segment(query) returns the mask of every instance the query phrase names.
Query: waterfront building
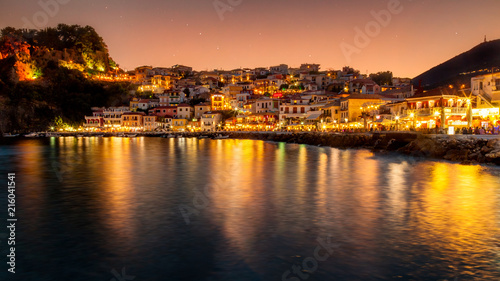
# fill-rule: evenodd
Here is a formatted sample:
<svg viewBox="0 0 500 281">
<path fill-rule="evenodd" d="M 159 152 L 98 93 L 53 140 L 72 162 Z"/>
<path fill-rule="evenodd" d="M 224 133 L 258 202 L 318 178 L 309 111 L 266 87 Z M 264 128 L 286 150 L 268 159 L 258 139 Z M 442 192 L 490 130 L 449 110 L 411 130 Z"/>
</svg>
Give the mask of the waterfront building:
<svg viewBox="0 0 500 281">
<path fill-rule="evenodd" d="M 315 110 L 316 105 L 311 105 L 308 100 L 299 97 L 295 97 L 289 102 L 285 102 L 280 105 L 279 118 L 280 121 L 289 121 L 289 123 L 297 122 L 301 122 L 307 117 L 307 113 L 311 110 Z"/>
<path fill-rule="evenodd" d="M 471 127 L 481 127 L 490 130 L 494 128 L 498 133 L 500 124 L 500 73 L 493 73 L 493 74 L 477 76 L 471 79 L 471 93 L 470 97 L 472 109 L 471 112 L 471 116 L 469 119 Z"/>
<path fill-rule="evenodd" d="M 143 116 L 144 123 L 144 127 L 143 125 L 145 131 L 153 131 L 157 129 L 158 128 L 157 119 L 158 117 L 154 115 Z"/>
<path fill-rule="evenodd" d="M 201 116 L 201 130 L 204 131 L 215 131 L 220 127 L 222 119 L 222 115 L 220 113 L 216 112 L 207 112 Z"/>
<path fill-rule="evenodd" d="M 340 124 L 358 127 L 362 126 L 361 123 L 365 121 L 366 116 L 363 113 L 363 108 L 369 105 L 378 105 L 382 104 L 383 97 L 379 95 L 375 94 L 357 94 L 353 93 L 348 96 L 340 98 L 340 118 L 339 122 Z"/>
<path fill-rule="evenodd" d="M 188 120 L 186 119 L 175 117 L 171 119 L 171 130 L 174 131 L 181 132 L 186 131 L 188 122 Z"/>
<path fill-rule="evenodd" d="M 321 108 L 322 113 L 322 117 L 324 117 L 324 121 L 326 124 L 327 128 L 336 128 L 340 122 L 340 99 L 338 99 L 328 103 L 322 107 Z"/>
<path fill-rule="evenodd" d="M 123 106 L 121 107 L 110 107 L 103 110 L 103 114 L 104 126 L 105 128 L 109 128 L 113 127 L 116 128 L 121 126 L 122 124 L 122 114 L 126 112 L 129 112 L 129 107 Z"/>
<path fill-rule="evenodd" d="M 103 127 L 104 125 L 104 116 L 103 109 L 99 109 L 95 111 L 93 111 L 93 116 L 85 116 L 85 120 L 84 127 L 91 128 L 96 128 Z"/>
<path fill-rule="evenodd" d="M 407 109 L 404 115 L 405 119 L 411 122 L 410 127 L 426 129 L 441 128 L 448 128 L 449 126 L 458 127 L 472 127 L 472 107 L 474 107 L 470 98 L 470 91 L 462 90 L 458 90 L 454 88 L 444 87 L 416 94 L 412 97 L 406 99 L 407 103 Z"/>
<path fill-rule="evenodd" d="M 122 128 L 126 130 L 138 130 L 143 129 L 143 119 L 146 114 L 142 112 L 127 112 L 122 114 L 121 119 L 122 117 Z"/>
</svg>

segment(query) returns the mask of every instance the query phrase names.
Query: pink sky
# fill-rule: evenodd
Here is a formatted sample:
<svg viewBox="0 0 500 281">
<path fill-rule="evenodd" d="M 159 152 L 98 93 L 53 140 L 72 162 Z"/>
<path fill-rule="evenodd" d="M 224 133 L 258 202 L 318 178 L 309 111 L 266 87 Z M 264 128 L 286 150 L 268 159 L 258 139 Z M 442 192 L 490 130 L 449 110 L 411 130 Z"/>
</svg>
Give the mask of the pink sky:
<svg viewBox="0 0 500 281">
<path fill-rule="evenodd" d="M 317 0 L 277 0 L 273 1 L 251 0 L 186 0 L 164 1 L 110 0 L 106 1 L 52 0 L 41 0 L 45 3 L 53 3 L 46 12 L 36 1 L 20 0 L 1 4 L 3 8 L 0 12 L 0 26 L 24 27 L 26 21 L 37 27 L 55 26 L 59 23 L 86 25 L 93 26 L 108 45 L 112 57 L 126 70 L 140 65 L 169 66 L 180 64 L 192 66 L 197 70 L 211 70 L 215 68 L 232 69 L 240 67 L 264 67 L 284 63 L 296 68 L 302 63 L 319 63 L 323 69 L 339 69 L 347 65 L 357 68 L 363 73 L 391 70 L 395 76 L 413 77 L 481 43 L 486 35 L 489 40 L 500 38 L 498 10 L 500 6 L 497 0 L 457 1 L 450 0 L 434 1 L 389 0 L 377 1 L 371 0 L 335 1 Z M 348 59 L 341 49 L 341 43 L 355 46 L 356 27 L 363 31 L 367 25 L 373 28 L 370 42 L 361 48 Z M 391 18 L 377 29 L 372 12 L 388 11 Z M 225 11 L 215 9 L 214 3 L 229 9 Z"/>
</svg>

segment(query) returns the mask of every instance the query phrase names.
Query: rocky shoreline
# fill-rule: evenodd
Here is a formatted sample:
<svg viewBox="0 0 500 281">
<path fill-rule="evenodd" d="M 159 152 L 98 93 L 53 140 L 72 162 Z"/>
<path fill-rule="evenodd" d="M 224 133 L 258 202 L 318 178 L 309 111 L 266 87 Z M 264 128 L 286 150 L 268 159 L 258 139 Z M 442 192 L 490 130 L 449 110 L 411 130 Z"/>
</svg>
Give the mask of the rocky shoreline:
<svg viewBox="0 0 500 281">
<path fill-rule="evenodd" d="M 279 133 L 238 133 L 230 133 L 230 138 L 241 139 L 255 139 L 260 140 L 326 146 L 344 149 L 355 148 L 362 148 L 371 150 L 375 152 L 397 152 L 408 156 L 421 157 L 446 160 L 463 164 L 483 164 L 488 163 L 500 165 L 500 138 L 486 139 L 479 137 L 452 136 L 444 135 L 431 136 L 416 133 L 396 132 L 365 134 L 343 134 L 321 133 L 293 133 L 289 134 Z"/>
<path fill-rule="evenodd" d="M 338 133 L 302 132 L 293 133 L 289 132 L 183 132 L 181 133 L 138 133 L 137 136 L 150 137 L 174 137 L 197 138 L 202 137 L 211 138 L 224 137 L 232 139 L 246 139 L 279 142 L 303 144 L 318 146 L 325 146 L 343 149 L 368 149 L 375 152 L 397 152 L 409 156 L 441 159 L 464 164 L 491 164 L 500 165 L 500 137 L 493 137 L 489 139 L 479 136 L 424 135 L 419 133 L 409 132 L 351 133 L 353 134 Z M 68 133 L 63 133 L 59 136 L 77 136 L 90 137 L 95 136 L 112 137 L 120 136 L 116 133 L 86 133 L 82 134 Z"/>
</svg>

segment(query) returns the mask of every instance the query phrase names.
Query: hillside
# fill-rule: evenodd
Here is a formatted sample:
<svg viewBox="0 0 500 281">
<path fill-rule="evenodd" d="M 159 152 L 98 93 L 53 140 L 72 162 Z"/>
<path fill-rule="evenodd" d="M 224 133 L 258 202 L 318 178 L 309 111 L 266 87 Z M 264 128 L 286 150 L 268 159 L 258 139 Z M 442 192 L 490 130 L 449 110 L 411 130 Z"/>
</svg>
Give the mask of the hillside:
<svg viewBox="0 0 500 281">
<path fill-rule="evenodd" d="M 66 25 L 61 24 L 54 28 L 48 28 L 41 30 L 26 30 L 7 27 L 1 30 L 0 45 L 0 132 L 17 132 L 46 130 L 54 124 L 54 120 L 61 120 L 65 123 L 72 124 L 81 124 L 85 115 L 90 114 L 90 106 L 101 106 L 120 105 L 127 100 L 127 91 L 131 85 L 127 82 L 106 82 L 93 79 L 99 75 L 118 73 L 118 65 L 111 59 L 106 45 L 103 40 L 91 26 Z"/>
<path fill-rule="evenodd" d="M 426 89 L 434 88 L 451 84 L 456 85 L 462 85 L 460 84 L 470 85 L 470 78 L 477 75 L 487 72 L 500 67 L 500 40 L 495 40 L 482 43 L 478 45 L 470 50 L 459 55 L 429 70 L 414 78 L 413 82 L 416 87 L 420 85 Z"/>
</svg>

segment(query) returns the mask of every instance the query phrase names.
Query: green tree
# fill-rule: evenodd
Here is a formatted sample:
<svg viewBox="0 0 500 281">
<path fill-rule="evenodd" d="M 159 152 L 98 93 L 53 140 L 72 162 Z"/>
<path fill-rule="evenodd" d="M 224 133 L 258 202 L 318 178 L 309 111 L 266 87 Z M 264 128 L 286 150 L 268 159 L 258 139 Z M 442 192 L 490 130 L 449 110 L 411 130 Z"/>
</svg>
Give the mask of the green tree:
<svg viewBox="0 0 500 281">
<path fill-rule="evenodd" d="M 373 81 L 379 85 L 392 85 L 392 83 L 393 73 L 390 71 L 387 71 L 383 72 L 378 72 L 374 74 L 370 74 L 370 76 L 369 76 Z"/>
</svg>

